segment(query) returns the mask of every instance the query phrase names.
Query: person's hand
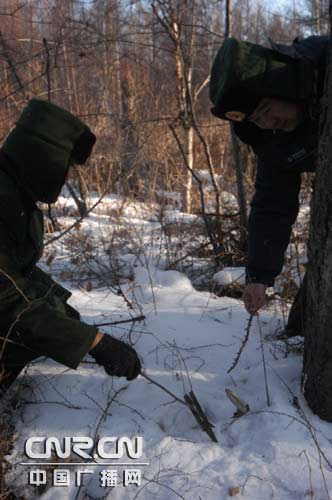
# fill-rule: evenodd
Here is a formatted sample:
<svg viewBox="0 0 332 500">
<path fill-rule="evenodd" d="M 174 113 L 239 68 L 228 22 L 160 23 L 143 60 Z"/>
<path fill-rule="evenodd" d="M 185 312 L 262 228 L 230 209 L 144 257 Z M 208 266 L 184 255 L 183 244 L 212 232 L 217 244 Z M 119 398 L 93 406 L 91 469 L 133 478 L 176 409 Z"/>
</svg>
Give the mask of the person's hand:
<svg viewBox="0 0 332 500">
<path fill-rule="evenodd" d="M 256 315 L 259 309 L 265 305 L 267 299 L 266 295 L 266 291 L 267 287 L 265 284 L 255 283 L 248 283 L 245 288 L 242 296 L 244 303 L 244 305 L 248 313 L 252 315 Z"/>
<path fill-rule="evenodd" d="M 132 380 L 138 376 L 141 370 L 141 364 L 135 350 L 129 345 L 106 334 L 104 334 L 101 339 L 88 353 L 96 360 L 96 363 L 104 367 L 105 371 L 108 375 L 127 378 L 127 380 Z"/>
</svg>

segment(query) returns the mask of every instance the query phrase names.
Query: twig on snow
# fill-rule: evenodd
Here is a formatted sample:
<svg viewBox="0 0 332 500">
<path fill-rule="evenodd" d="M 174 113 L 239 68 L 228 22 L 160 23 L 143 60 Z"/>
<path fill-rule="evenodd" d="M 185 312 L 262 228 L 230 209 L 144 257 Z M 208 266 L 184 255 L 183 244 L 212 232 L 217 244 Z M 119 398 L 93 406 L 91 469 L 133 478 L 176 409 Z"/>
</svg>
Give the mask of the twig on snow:
<svg viewBox="0 0 332 500">
<path fill-rule="evenodd" d="M 303 453 L 305 457 L 308 465 L 309 473 L 309 480 L 310 488 L 309 492 L 307 489 L 306 496 L 308 492 L 310 495 L 310 499 L 313 500 L 314 498 L 314 492 L 312 482 L 312 470 L 310 462 L 306 450 L 304 450 L 300 453 L 300 457 Z"/>
<path fill-rule="evenodd" d="M 99 327 L 105 326 L 109 326 L 127 323 L 134 323 L 140 321 L 144 321 L 146 317 L 143 315 L 141 315 L 130 319 L 124 320 L 115 321 L 111 322 L 99 323 L 94 323 L 94 326 Z"/>
<path fill-rule="evenodd" d="M 236 356 L 232 365 L 229 369 L 227 373 L 230 373 L 236 366 L 245 347 L 248 341 L 251 329 L 253 317 L 253 315 L 250 315 L 246 329 L 246 334 L 241 346 Z"/>
<path fill-rule="evenodd" d="M 262 357 L 264 373 L 265 386 L 266 390 L 267 405 L 270 406 L 270 399 L 268 385 L 267 379 L 266 364 L 265 359 L 264 344 L 261 325 L 259 318 L 259 316 L 257 316 L 258 329 L 259 331 L 261 347 Z"/>
<path fill-rule="evenodd" d="M 151 383 L 157 386 L 162 390 L 170 395 L 177 401 L 189 408 L 192 414 L 197 422 L 200 426 L 208 435 L 213 442 L 218 442 L 216 437 L 213 431 L 213 424 L 210 423 L 205 413 L 199 403 L 193 391 L 192 390 L 187 394 L 184 395 L 184 400 L 180 398 L 174 394 L 165 387 L 154 380 L 147 376 L 145 372 L 141 372 L 140 375 Z"/>
</svg>

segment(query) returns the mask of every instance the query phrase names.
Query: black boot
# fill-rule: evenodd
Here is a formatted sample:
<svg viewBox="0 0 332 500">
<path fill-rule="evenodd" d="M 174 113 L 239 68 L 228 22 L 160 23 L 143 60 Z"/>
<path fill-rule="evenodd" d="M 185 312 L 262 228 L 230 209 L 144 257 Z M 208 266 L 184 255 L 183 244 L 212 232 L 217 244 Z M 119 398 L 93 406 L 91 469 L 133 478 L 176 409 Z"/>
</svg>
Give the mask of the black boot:
<svg viewBox="0 0 332 500">
<path fill-rule="evenodd" d="M 307 274 L 305 274 L 301 285 L 296 295 L 293 303 L 290 310 L 286 327 L 278 333 L 278 339 L 282 340 L 297 336 L 304 337 L 304 329 L 305 313 L 306 305 L 307 283 Z"/>
</svg>

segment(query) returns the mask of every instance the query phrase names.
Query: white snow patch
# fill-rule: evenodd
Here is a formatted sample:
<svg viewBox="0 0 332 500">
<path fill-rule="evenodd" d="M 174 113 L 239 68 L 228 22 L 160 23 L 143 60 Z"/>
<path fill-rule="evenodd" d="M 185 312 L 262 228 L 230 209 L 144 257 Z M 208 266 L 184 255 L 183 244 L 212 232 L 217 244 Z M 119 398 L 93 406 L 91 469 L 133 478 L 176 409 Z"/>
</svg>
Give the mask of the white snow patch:
<svg viewBox="0 0 332 500">
<path fill-rule="evenodd" d="M 189 410 L 170 395 L 140 376 L 133 382 L 110 377 L 87 356 L 77 370 L 71 370 L 50 360 L 36 360 L 14 385 L 13 392 L 21 386 L 22 404 L 16 411 L 16 441 L 7 459 L 13 467 L 5 479 L 27 498 L 47 500 L 70 500 L 88 498 L 103 498 L 115 500 L 167 500 L 181 498 L 188 500 L 216 500 L 229 498 L 229 488 L 240 487 L 239 496 L 245 500 L 302 500 L 306 498 L 327 499 L 322 473 L 324 473 L 328 491 L 332 491 L 331 469 L 319 453 L 316 443 L 331 463 L 332 459 L 331 445 L 332 433 L 331 425 L 312 414 L 302 396 L 300 385 L 302 358 L 291 353 L 285 356 L 284 343 L 270 341 L 277 327 L 283 327 L 283 316 L 262 312 L 258 319 L 254 318 L 248 341 L 234 370 L 228 371 L 242 345 L 248 323 L 248 316 L 241 301 L 195 290 L 187 276 L 176 271 L 163 271 L 160 267 L 160 226 L 150 220 L 154 210 L 133 201 L 122 211 L 116 227 L 130 227 L 142 253 L 135 255 L 125 248 L 117 255 L 131 267 L 134 278 L 119 285 L 117 293 L 104 285 L 89 292 L 75 287 L 63 277 L 63 284 L 74 289 L 70 303 L 79 309 L 84 320 L 90 323 L 102 323 L 126 319 L 144 314 L 145 321 L 102 327 L 104 332 L 132 342 L 141 358 L 146 374 L 181 399 L 192 388 L 213 426 L 218 443 L 213 443 L 198 425 Z M 80 490 L 74 483 L 74 474 L 80 467 L 65 465 L 58 468 L 71 470 L 71 486 L 53 486 L 50 474 L 45 492 L 27 485 L 30 468 L 19 464 L 28 460 L 23 451 L 26 439 L 31 436 L 97 436 L 144 436 L 143 460 L 148 466 L 135 466 L 135 459 L 129 467 L 142 471 L 142 486 L 122 486 L 123 467 L 102 465 L 103 459 L 96 459 L 101 465 L 82 465 L 81 469 L 89 471 Z M 107 257 L 104 253 L 105 240 L 111 241 L 115 225 L 104 217 L 110 209 L 120 209 L 123 200 L 109 195 L 97 210 L 81 226 L 81 234 L 90 234 L 95 242 L 102 241 L 95 251 L 102 264 L 101 274 L 108 278 Z M 67 259 L 71 250 L 60 240 L 54 246 L 56 257 L 49 269 L 59 275 L 73 269 Z M 224 393 L 228 387 L 250 406 L 250 413 L 239 418 L 233 418 L 235 409 Z M 225 268 L 213 278 L 223 285 L 244 279 L 244 269 Z M 114 468 L 120 476 L 117 487 L 103 487 L 100 482 L 100 471 Z M 267 406 L 259 332 L 260 327 L 263 334 L 271 406 Z M 172 211 L 166 214 L 169 220 L 194 223 L 199 218 Z M 292 403 L 295 395 L 299 400 L 301 412 Z M 314 430 L 314 440 L 309 428 Z"/>
<path fill-rule="evenodd" d="M 213 276 L 213 280 L 217 285 L 222 286 L 227 286 L 232 284 L 245 285 L 245 269 L 242 267 L 225 267 L 224 269 L 218 272 Z"/>
</svg>

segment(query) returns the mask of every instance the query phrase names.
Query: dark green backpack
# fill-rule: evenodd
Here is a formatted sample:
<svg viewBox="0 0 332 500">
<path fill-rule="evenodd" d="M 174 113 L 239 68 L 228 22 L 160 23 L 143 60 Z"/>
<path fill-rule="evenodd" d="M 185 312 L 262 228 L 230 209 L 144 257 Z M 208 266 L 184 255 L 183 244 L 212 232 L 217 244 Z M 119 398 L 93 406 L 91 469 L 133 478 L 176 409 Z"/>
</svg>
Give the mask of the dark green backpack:
<svg viewBox="0 0 332 500">
<path fill-rule="evenodd" d="M 296 58 L 252 43 L 240 41 L 234 38 L 227 38 L 216 55 L 212 68 L 210 82 L 210 98 L 214 106 L 211 111 L 217 117 L 234 121 L 241 121 L 250 115 L 254 110 L 262 97 L 273 97 L 292 102 L 303 102 L 309 99 L 312 93 L 314 74 L 313 64 L 309 59 Z"/>
</svg>

